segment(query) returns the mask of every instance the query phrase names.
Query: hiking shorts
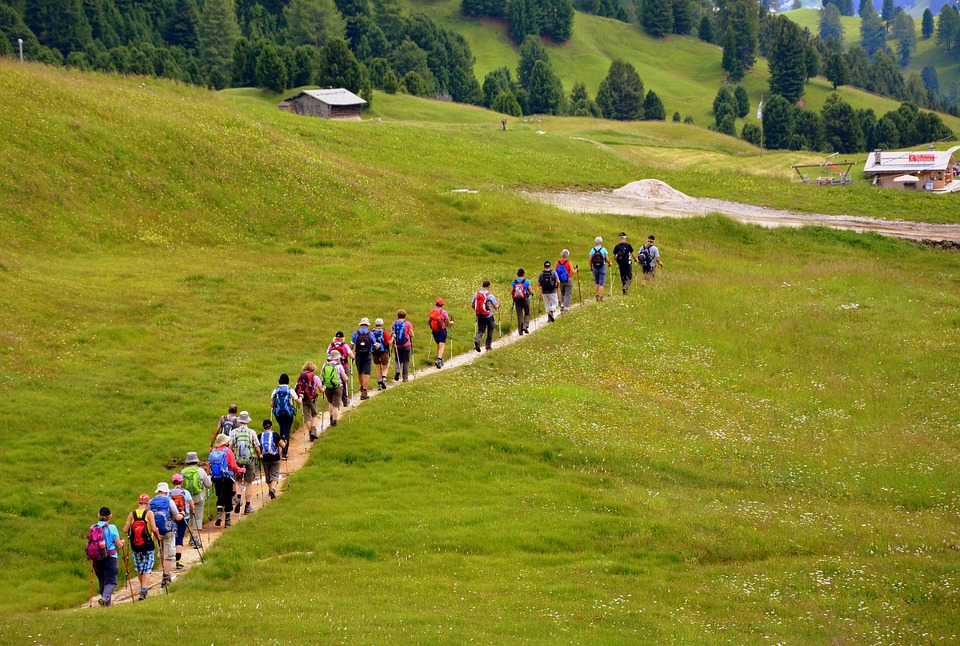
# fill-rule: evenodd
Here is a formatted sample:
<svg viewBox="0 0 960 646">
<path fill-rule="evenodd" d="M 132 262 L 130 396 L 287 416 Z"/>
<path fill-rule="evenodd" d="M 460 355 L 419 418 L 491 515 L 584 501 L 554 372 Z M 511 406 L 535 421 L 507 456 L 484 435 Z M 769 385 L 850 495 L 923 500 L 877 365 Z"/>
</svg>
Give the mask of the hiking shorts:
<svg viewBox="0 0 960 646">
<path fill-rule="evenodd" d="M 374 365 L 381 366 L 385 367 L 389 365 L 389 360 L 390 356 L 389 352 L 381 352 L 379 353 L 373 353 L 373 357 L 372 355 Z"/>
<path fill-rule="evenodd" d="M 605 279 L 607 270 L 606 266 L 598 267 L 600 268 L 590 266 L 591 268 L 595 282 L 595 285 L 601 286 L 605 286 Z"/>
<path fill-rule="evenodd" d="M 342 404 L 343 390 L 342 385 L 335 388 L 327 388 L 324 392 L 327 401 L 332 408 L 339 408 Z"/>
<path fill-rule="evenodd" d="M 305 424 L 309 424 L 311 420 L 318 417 L 318 413 L 317 398 L 309 399 L 304 398 L 302 402 L 302 407 L 304 422 Z"/>
<path fill-rule="evenodd" d="M 447 328 L 439 331 L 431 331 L 433 339 L 435 343 L 445 343 L 447 339 Z"/>
<path fill-rule="evenodd" d="M 256 476 L 256 470 L 255 465 L 252 461 L 246 465 L 239 465 L 241 466 L 245 466 L 246 471 L 242 474 L 238 474 L 239 478 L 237 480 L 251 485 L 254 481 Z"/>
<path fill-rule="evenodd" d="M 132 552 L 136 572 L 140 574 L 150 573 L 154 569 L 155 551 L 151 550 L 146 552 Z"/>
<path fill-rule="evenodd" d="M 358 353 L 355 359 L 355 363 L 358 375 L 370 375 L 372 370 L 372 357 L 370 353 Z"/>
<path fill-rule="evenodd" d="M 265 473 L 266 481 L 274 483 L 279 482 L 281 469 L 280 468 L 281 464 L 279 460 L 274 462 L 264 462 L 262 465 Z"/>
<path fill-rule="evenodd" d="M 161 536 L 161 560 L 171 560 L 175 559 L 176 551 L 176 530 L 174 529 Z"/>
</svg>

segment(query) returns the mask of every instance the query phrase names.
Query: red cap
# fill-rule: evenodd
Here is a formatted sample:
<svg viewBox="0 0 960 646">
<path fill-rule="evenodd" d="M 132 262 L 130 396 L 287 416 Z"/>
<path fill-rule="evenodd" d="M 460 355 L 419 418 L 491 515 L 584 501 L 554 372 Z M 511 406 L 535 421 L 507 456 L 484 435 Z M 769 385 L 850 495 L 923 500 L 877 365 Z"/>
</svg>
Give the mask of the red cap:
<svg viewBox="0 0 960 646">
<path fill-rule="evenodd" d="M 438 298 L 436 301 L 436 305 L 441 307 L 445 304 L 443 299 L 442 298 Z"/>
<path fill-rule="evenodd" d="M 148 503 L 150 502 L 150 498 L 148 494 L 141 494 L 138 499 L 138 503 Z"/>
</svg>

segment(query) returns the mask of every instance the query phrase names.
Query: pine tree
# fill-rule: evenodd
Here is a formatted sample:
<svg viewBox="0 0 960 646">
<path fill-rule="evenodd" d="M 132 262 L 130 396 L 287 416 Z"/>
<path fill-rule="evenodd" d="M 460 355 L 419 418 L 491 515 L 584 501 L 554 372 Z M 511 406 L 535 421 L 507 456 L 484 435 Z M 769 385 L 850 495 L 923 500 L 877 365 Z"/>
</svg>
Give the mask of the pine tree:
<svg viewBox="0 0 960 646">
<path fill-rule="evenodd" d="M 40 42 L 59 51 L 64 55 L 76 50 L 82 50 L 87 44 L 92 42 L 92 30 L 80 0 L 28 0 L 23 8 L 23 20 Z M 15 37 L 11 42 L 17 42 Z"/>
<path fill-rule="evenodd" d="M 737 39 L 732 27 L 728 28 L 723 41 L 723 49 L 721 65 L 722 69 L 728 72 L 729 78 L 734 81 L 738 81 L 742 79 L 745 74 L 745 69 L 742 60 L 739 58 L 737 48 Z"/>
<path fill-rule="evenodd" d="M 645 97 L 643 83 L 635 69 L 630 63 L 620 60 L 614 60 L 611 64 L 607 75 L 601 83 L 598 92 L 596 101 L 603 117 L 610 119 L 625 120 L 639 120 L 643 118 L 643 102 Z"/>
<path fill-rule="evenodd" d="M 491 104 L 490 108 L 494 111 L 503 114 L 511 116 L 522 116 L 521 108 L 514 94 L 509 91 L 502 91 L 495 98 Z"/>
<path fill-rule="evenodd" d="M 194 0 L 176 0 L 173 11 L 167 23 L 164 34 L 164 38 L 168 44 L 181 46 L 189 50 L 195 50 L 198 45 L 196 27 L 199 20 L 199 14 Z"/>
<path fill-rule="evenodd" d="M 909 15 L 904 12 L 899 12 L 893 22 L 892 36 L 897 45 L 898 56 L 900 65 L 904 67 L 908 66 L 910 62 L 912 54 L 916 49 L 916 43 L 915 22 Z"/>
<path fill-rule="evenodd" d="M 363 80 L 363 71 L 359 63 L 343 39 L 335 38 L 328 41 L 320 50 L 320 63 L 317 80 L 318 86 L 341 87 L 356 93 L 360 91 Z"/>
<path fill-rule="evenodd" d="M 411 71 L 403 76 L 403 86 L 408 93 L 414 96 L 425 97 L 430 96 L 430 91 L 426 83 L 421 75 L 414 71 Z"/>
<path fill-rule="evenodd" d="M 934 94 L 938 94 L 940 89 L 939 84 L 939 80 L 937 72 L 935 68 L 931 66 L 925 66 L 921 73 L 921 78 L 926 89 Z"/>
<path fill-rule="evenodd" d="M 881 11 L 880 15 L 888 31 L 896 16 L 896 6 L 893 0 L 883 0 L 881 7 Z"/>
<path fill-rule="evenodd" d="M 545 49 L 537 36 L 531 35 L 525 38 L 520 46 L 517 73 L 518 81 L 521 86 L 527 87 L 529 83 L 533 68 L 538 61 L 544 61 L 549 64 L 549 57 Z"/>
<path fill-rule="evenodd" d="M 727 115 L 733 115 L 735 119 L 740 111 L 739 103 L 728 85 L 722 85 L 719 89 L 713 101 L 712 107 L 715 119 L 715 124 L 718 129 Z"/>
<path fill-rule="evenodd" d="M 750 110 L 750 105 L 748 93 L 742 85 L 737 85 L 734 91 L 734 97 L 737 103 L 737 115 L 740 119 L 746 117 Z"/>
<path fill-rule="evenodd" d="M 941 9 L 938 15 L 936 34 L 936 44 L 942 47 L 947 54 L 951 53 L 957 41 L 958 34 L 960 34 L 960 13 L 953 7 L 946 3 Z"/>
<path fill-rule="evenodd" d="M 764 136 L 764 146 L 769 149 L 788 149 L 788 141 L 793 134 L 794 120 L 794 112 L 796 108 L 780 95 L 775 94 L 770 96 L 763 108 L 762 120 Z"/>
<path fill-rule="evenodd" d="M 885 26 L 881 18 L 877 13 L 873 6 L 872 0 L 868 0 L 862 9 L 861 18 L 861 45 L 870 57 L 885 46 L 886 36 Z"/>
<path fill-rule="evenodd" d="M 666 115 L 664 106 L 658 95 L 652 89 L 647 92 L 643 106 L 644 119 L 649 120 L 665 120 Z"/>
<path fill-rule="evenodd" d="M 674 34 L 687 35 L 692 32 L 694 25 L 694 17 L 693 10 L 690 5 L 690 0 L 673 0 L 672 4 L 673 26 L 672 30 Z"/>
<path fill-rule="evenodd" d="M 769 61 L 770 75 L 769 87 L 771 92 L 782 96 L 793 104 L 803 95 L 805 78 L 804 45 L 799 26 L 784 15 L 776 17 L 774 28 L 774 35 L 770 47 Z"/>
<path fill-rule="evenodd" d="M 756 60 L 756 52 L 758 41 L 759 18 L 756 4 L 751 0 L 735 0 L 732 12 L 728 22 L 736 38 L 736 53 L 742 65 L 744 73 L 752 67 Z"/>
<path fill-rule="evenodd" d="M 205 0 L 197 28 L 197 36 L 201 63 L 210 73 L 214 70 L 224 79 L 228 79 L 234 51 L 234 47 L 240 36 L 236 15 L 234 0 Z"/>
<path fill-rule="evenodd" d="M 698 29 L 698 38 L 702 41 L 712 43 L 714 39 L 714 35 L 713 24 L 710 18 L 705 14 L 701 19 Z"/>
<path fill-rule="evenodd" d="M 745 123 L 741 133 L 741 138 L 755 146 L 760 146 L 761 132 L 759 126 L 751 123 Z"/>
<path fill-rule="evenodd" d="M 831 93 L 822 111 L 822 116 L 824 128 L 824 137 L 827 147 L 838 152 L 847 154 L 864 151 L 865 145 L 864 137 L 856 114 L 852 107 L 841 99 L 836 93 Z"/>
<path fill-rule="evenodd" d="M 382 89 L 389 94 L 394 94 L 400 89 L 400 82 L 394 70 L 388 69 L 383 76 L 382 81 Z"/>
<path fill-rule="evenodd" d="M 321 47 L 327 42 L 333 39 L 345 38 L 346 30 L 346 24 L 343 18 L 337 10 L 333 0 L 291 0 L 290 4 L 283 10 L 287 25 L 285 43 L 294 47 L 301 45 L 312 45 L 316 47 Z"/>
<path fill-rule="evenodd" d="M 671 32 L 673 27 L 673 20 L 671 0 L 643 0 L 640 22 L 646 32 L 653 36 L 658 37 Z"/>
<path fill-rule="evenodd" d="M 515 42 L 522 43 L 529 35 L 539 35 L 539 30 L 533 8 L 533 0 L 511 0 L 508 7 L 508 19 L 509 29 L 512 37 Z"/>
<path fill-rule="evenodd" d="M 819 26 L 819 36 L 825 42 L 831 37 L 842 43 L 844 39 L 844 28 L 841 19 L 841 15 L 835 4 L 827 4 L 820 13 Z"/>
<path fill-rule="evenodd" d="M 518 93 L 517 85 L 512 78 L 510 70 L 506 66 L 490 71 L 485 78 L 482 86 L 483 98 L 483 105 L 487 107 L 491 107 L 494 101 L 501 93 L 506 92 L 512 94 L 515 98 Z"/>
<path fill-rule="evenodd" d="M 288 76 L 288 71 L 277 50 L 276 46 L 270 45 L 262 48 L 255 65 L 255 83 L 257 87 L 269 89 L 275 92 L 282 92 L 286 87 Z"/>
<path fill-rule="evenodd" d="M 841 86 L 849 83 L 849 74 L 845 58 L 839 54 L 835 53 L 828 58 L 824 71 L 826 78 L 832 83 L 834 91 Z"/>
<path fill-rule="evenodd" d="M 925 39 L 929 39 L 932 35 L 934 31 L 934 18 L 932 13 L 928 7 L 924 9 L 922 17 L 921 35 Z"/>
<path fill-rule="evenodd" d="M 576 82 L 573 87 L 569 99 L 569 113 L 572 116 L 591 117 L 601 116 L 599 110 L 595 103 L 590 97 L 583 82 Z"/>
<path fill-rule="evenodd" d="M 553 71 L 548 62 L 542 60 L 538 60 L 531 71 L 528 83 L 524 86 L 528 95 L 528 109 L 530 114 L 563 114 L 564 94 L 561 82 Z"/>
<path fill-rule="evenodd" d="M 296 71 L 296 75 L 292 80 L 291 86 L 295 87 L 317 84 L 316 83 L 321 65 L 321 53 L 319 49 L 311 45 L 303 45 L 296 48 L 295 53 Z"/>
</svg>

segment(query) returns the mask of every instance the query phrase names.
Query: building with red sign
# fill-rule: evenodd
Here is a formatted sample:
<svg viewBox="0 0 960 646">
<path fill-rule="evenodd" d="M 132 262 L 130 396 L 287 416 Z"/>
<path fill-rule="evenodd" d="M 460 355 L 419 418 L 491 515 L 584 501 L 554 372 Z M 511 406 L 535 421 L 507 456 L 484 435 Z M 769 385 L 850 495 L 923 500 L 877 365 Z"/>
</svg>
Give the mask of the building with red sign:
<svg viewBox="0 0 960 646">
<path fill-rule="evenodd" d="M 869 154 L 865 164 L 864 171 L 874 185 L 886 188 L 896 188 L 902 190 L 925 190 L 939 193 L 960 191 L 960 166 L 955 155 L 960 145 L 947 151 L 899 152 L 877 150 Z"/>
</svg>

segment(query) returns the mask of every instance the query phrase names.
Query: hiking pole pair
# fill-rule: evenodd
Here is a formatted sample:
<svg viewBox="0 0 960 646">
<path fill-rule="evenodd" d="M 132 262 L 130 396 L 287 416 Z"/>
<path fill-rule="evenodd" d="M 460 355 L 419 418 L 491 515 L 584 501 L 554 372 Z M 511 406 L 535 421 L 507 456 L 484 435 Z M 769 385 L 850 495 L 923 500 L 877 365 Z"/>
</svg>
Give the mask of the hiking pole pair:
<svg viewBox="0 0 960 646">
<path fill-rule="evenodd" d="M 120 550 L 123 556 L 125 567 L 126 577 L 128 588 L 130 592 L 131 602 L 134 603 L 138 600 L 134 592 L 133 586 L 131 581 L 130 576 L 129 564 L 125 548 Z"/>
</svg>

